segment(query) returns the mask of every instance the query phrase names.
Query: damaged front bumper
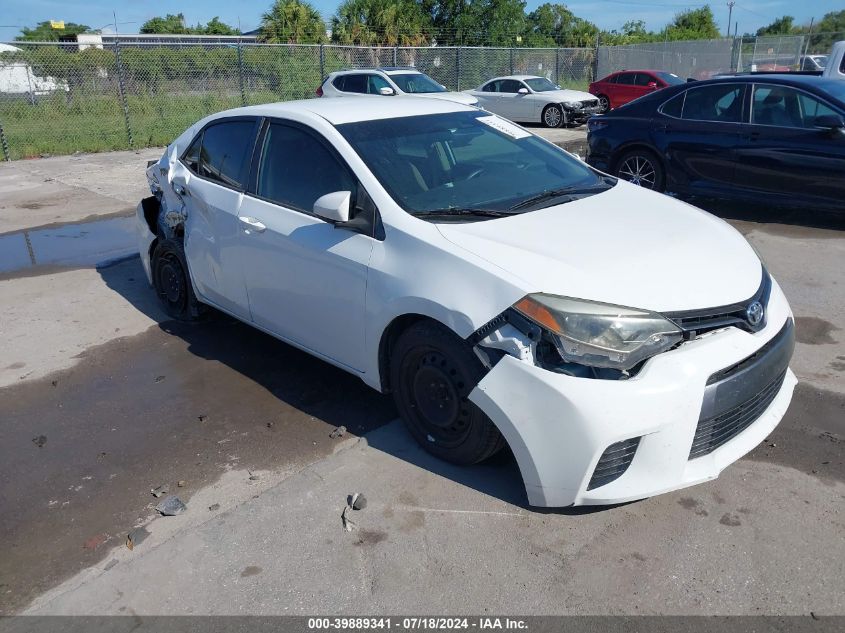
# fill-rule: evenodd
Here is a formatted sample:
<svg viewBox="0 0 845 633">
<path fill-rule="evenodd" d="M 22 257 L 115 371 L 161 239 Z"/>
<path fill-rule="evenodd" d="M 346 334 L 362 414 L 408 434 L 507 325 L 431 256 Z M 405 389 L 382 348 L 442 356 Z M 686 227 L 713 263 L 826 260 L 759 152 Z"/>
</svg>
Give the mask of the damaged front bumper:
<svg viewBox="0 0 845 633">
<path fill-rule="evenodd" d="M 530 505 L 551 507 L 619 503 L 643 498 L 716 478 L 723 469 L 750 451 L 773 430 L 785 414 L 797 380 L 787 366 L 795 337 L 790 309 L 780 288 L 774 283 L 768 307 L 768 325 L 755 334 L 732 328 L 712 332 L 650 359 L 638 374 L 627 380 L 608 380 L 574 377 L 548 371 L 527 360 L 505 354 L 468 396 L 496 423 L 518 461 Z M 713 404 L 716 386 L 722 404 Z M 713 443 L 701 451 L 702 438 Z"/>
<path fill-rule="evenodd" d="M 149 197 L 140 201 L 136 208 L 136 221 L 135 225 L 136 239 L 142 265 L 148 281 L 152 285 L 151 258 L 151 250 L 153 243 L 156 239 L 156 233 L 153 229 L 158 221 L 159 209 L 159 201 L 154 197 Z"/>
</svg>

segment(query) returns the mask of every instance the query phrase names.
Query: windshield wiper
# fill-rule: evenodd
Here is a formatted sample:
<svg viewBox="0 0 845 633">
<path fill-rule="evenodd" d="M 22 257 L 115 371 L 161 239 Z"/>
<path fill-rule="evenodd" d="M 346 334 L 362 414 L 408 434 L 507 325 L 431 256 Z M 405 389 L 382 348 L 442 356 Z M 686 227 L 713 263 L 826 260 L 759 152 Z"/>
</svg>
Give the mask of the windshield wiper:
<svg viewBox="0 0 845 633">
<path fill-rule="evenodd" d="M 427 211 L 414 212 L 413 215 L 420 217 L 460 216 L 498 217 L 506 217 L 514 214 L 508 211 L 502 211 L 490 209 L 470 207 L 450 207 L 446 208 Z"/>
<path fill-rule="evenodd" d="M 597 193 L 608 190 L 612 185 L 603 183 L 587 187 L 579 188 L 570 187 L 548 190 L 530 197 L 509 208 L 510 211 L 524 209 L 543 201 L 562 197 L 583 195 Z"/>
</svg>

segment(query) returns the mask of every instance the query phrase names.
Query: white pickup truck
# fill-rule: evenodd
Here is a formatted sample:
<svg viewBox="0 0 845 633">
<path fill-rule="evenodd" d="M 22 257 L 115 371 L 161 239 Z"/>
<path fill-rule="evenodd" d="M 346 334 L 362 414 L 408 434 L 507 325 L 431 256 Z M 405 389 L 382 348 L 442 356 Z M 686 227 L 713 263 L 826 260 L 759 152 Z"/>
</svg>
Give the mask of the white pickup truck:
<svg viewBox="0 0 845 633">
<path fill-rule="evenodd" d="M 826 65 L 824 69 L 821 73 L 822 76 L 827 78 L 845 80 L 845 40 L 834 43 Z"/>
</svg>

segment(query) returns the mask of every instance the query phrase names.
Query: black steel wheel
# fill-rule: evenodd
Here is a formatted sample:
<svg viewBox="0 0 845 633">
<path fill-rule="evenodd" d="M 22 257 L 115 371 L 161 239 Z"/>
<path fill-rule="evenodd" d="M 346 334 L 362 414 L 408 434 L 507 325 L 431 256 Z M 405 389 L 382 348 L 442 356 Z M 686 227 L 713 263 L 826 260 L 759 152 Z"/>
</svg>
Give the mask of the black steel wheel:
<svg viewBox="0 0 845 633">
<path fill-rule="evenodd" d="M 647 189 L 663 192 L 665 184 L 665 176 L 662 164 L 658 158 L 649 150 L 635 149 L 624 153 L 616 163 L 616 175 L 620 178 Z"/>
<path fill-rule="evenodd" d="M 480 462 L 498 452 L 504 445 L 504 440 L 492 421 L 474 404 L 467 399 L 470 393 L 485 373 L 484 368 L 468 344 L 442 325 L 428 320 L 413 325 L 400 335 L 391 353 L 390 378 L 397 407 L 408 429 L 421 446 L 437 457 L 456 464 L 470 464 Z"/>
<path fill-rule="evenodd" d="M 151 259 L 151 268 L 154 287 L 162 305 L 168 315 L 174 319 L 186 321 L 195 320 L 199 315 L 198 303 L 192 289 L 183 248 L 180 242 L 170 239 L 166 239 L 157 244 Z"/>
</svg>

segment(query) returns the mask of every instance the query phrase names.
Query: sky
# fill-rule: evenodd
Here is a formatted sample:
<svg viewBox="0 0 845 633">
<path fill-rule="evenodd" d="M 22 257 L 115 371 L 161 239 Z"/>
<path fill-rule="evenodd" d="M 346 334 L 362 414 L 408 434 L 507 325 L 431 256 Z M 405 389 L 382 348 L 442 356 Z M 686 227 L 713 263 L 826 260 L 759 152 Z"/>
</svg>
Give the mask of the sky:
<svg viewBox="0 0 845 633">
<path fill-rule="evenodd" d="M 13 40 L 23 26 L 31 26 L 43 20 L 64 20 L 85 24 L 95 29 L 109 26 L 114 21 L 113 12 L 117 14 L 117 29 L 124 33 L 136 33 L 144 21 L 154 16 L 182 12 L 189 24 L 204 23 L 216 16 L 227 23 L 247 31 L 257 27 L 262 13 L 270 6 L 272 0 L 132 0 L 126 3 L 115 0 L 0 0 L 0 41 Z M 697 8 L 706 2 L 693 2 L 687 5 L 685 0 L 573 0 L 564 3 L 578 16 L 590 20 L 603 29 L 617 29 L 628 20 L 637 19 L 644 20 L 648 29 L 657 31 L 673 18 L 674 14 L 687 8 Z M 752 32 L 785 14 L 793 15 L 799 24 L 808 23 L 811 18 L 820 19 L 825 13 L 842 9 L 842 0 L 808 0 L 799 4 L 791 0 L 737 0 L 733 10 L 732 22 L 738 22 L 739 33 Z M 728 9 L 724 0 L 709 2 L 722 32 L 726 30 L 728 19 Z M 336 9 L 340 0 L 311 0 L 327 21 Z M 527 7 L 529 11 L 545 0 L 527 0 Z"/>
</svg>

